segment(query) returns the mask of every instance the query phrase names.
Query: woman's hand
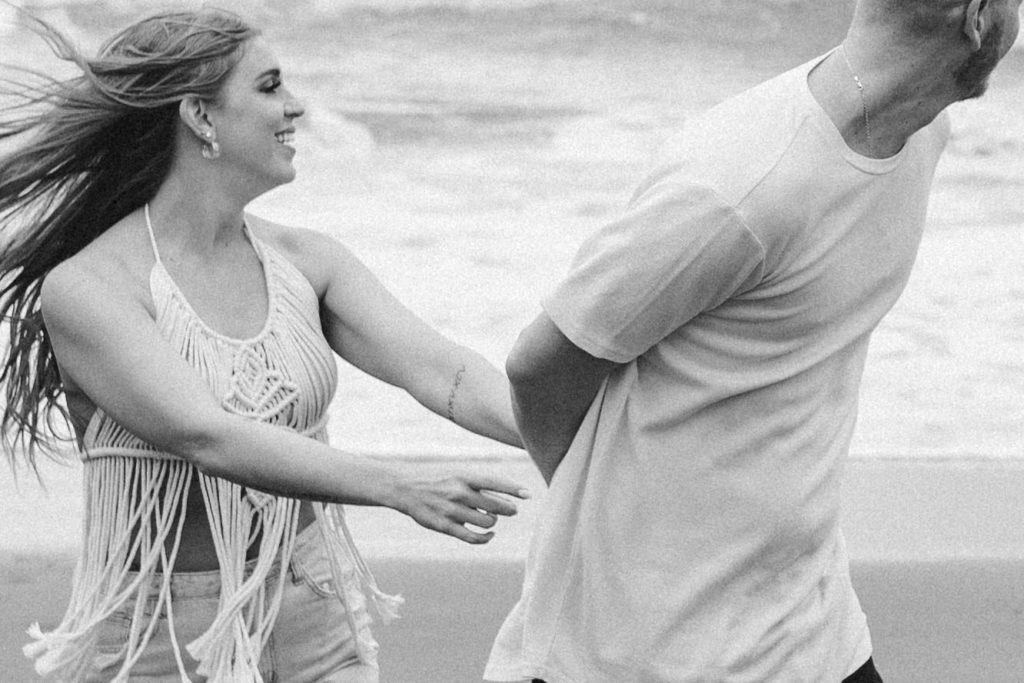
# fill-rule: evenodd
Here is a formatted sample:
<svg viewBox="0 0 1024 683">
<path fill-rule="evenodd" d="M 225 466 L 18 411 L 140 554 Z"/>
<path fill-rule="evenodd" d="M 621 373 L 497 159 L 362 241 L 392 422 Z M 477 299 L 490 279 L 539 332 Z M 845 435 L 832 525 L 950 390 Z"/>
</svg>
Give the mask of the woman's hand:
<svg viewBox="0 0 1024 683">
<path fill-rule="evenodd" d="M 470 525 L 489 530 L 497 521 L 498 516 L 511 516 L 517 513 L 515 504 L 495 494 L 505 494 L 521 499 L 529 498 L 529 492 L 518 484 L 502 478 L 474 475 L 462 475 L 436 480 L 406 479 L 399 486 L 399 502 L 393 507 L 409 516 L 425 528 L 452 536 L 471 544 L 485 544 L 494 536 L 493 532 L 478 532 L 466 527 Z"/>
</svg>

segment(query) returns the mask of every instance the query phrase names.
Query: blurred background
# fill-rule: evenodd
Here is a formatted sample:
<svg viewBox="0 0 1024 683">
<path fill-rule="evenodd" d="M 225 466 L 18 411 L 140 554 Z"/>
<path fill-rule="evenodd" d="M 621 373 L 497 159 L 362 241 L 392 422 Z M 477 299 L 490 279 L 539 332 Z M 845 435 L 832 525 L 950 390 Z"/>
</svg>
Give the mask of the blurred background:
<svg viewBox="0 0 1024 683">
<path fill-rule="evenodd" d="M 518 333 L 539 311 L 538 301 L 563 274 L 580 241 L 622 210 L 661 141 L 685 125 L 688 117 L 764 79 L 819 55 L 843 39 L 853 0 L 285 0 L 243 3 L 224 0 L 216 5 L 238 11 L 263 29 L 282 62 L 285 82 L 308 106 L 296 137 L 298 180 L 256 201 L 251 210 L 282 222 L 318 228 L 341 239 L 416 313 L 501 366 Z M 852 451 L 863 456 L 1023 458 L 1024 450 L 1024 52 L 1019 43 L 996 72 L 987 96 L 952 107 L 953 137 L 939 169 L 926 233 L 908 290 L 874 336 L 863 386 L 861 415 Z M 343 449 L 390 457 L 460 460 L 481 455 L 499 469 L 522 455 L 464 432 L 419 407 L 404 394 L 343 365 L 330 427 L 333 443 Z M 26 2 L 21 4 L 67 32 L 90 52 L 118 28 L 153 10 L 197 4 L 115 0 L 103 2 Z M 0 529 L 0 547 L 38 549 L 41 544 L 74 545 L 78 528 L 27 534 L 19 519 L 31 520 L 45 494 L 28 474 L 16 490 L 6 474 L 0 480 L 5 522 Z M 39 38 L 18 26 L 14 10 L 0 5 L 1 60 L 68 74 Z M 77 505 L 78 467 L 44 467 L 51 498 L 68 490 L 67 505 Z"/>
</svg>

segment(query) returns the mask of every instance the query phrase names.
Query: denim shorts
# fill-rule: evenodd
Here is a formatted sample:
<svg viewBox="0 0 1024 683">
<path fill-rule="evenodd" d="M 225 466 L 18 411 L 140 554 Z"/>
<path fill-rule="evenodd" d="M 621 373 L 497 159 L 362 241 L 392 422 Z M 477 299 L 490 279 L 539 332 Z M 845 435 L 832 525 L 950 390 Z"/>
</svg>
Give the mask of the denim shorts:
<svg viewBox="0 0 1024 683">
<path fill-rule="evenodd" d="M 344 606 L 339 600 L 317 527 L 314 522 L 299 534 L 284 586 L 281 607 L 260 661 L 260 673 L 266 683 L 377 683 L 379 676 L 376 660 L 377 644 L 369 630 L 370 618 L 354 569 L 347 573 L 344 588 L 357 625 L 357 632 L 353 638 Z M 174 573 L 171 579 L 174 631 L 191 682 L 207 680 L 195 673 L 196 664 L 184 646 L 205 632 L 216 616 L 220 589 L 219 571 Z M 123 662 L 123 647 L 127 643 L 135 601 L 131 599 L 99 626 L 95 660 L 86 683 L 104 683 L 113 679 Z M 131 669 L 130 681 L 143 683 L 180 683 L 181 679 L 171 643 L 166 613 L 161 613 L 155 630 L 141 657 Z M 155 609 L 160 580 L 157 575 L 144 616 L 144 629 Z M 371 655 L 368 662 L 361 661 L 356 650 L 356 637 Z M 267 580 L 270 585 L 280 577 L 276 567 Z"/>
</svg>

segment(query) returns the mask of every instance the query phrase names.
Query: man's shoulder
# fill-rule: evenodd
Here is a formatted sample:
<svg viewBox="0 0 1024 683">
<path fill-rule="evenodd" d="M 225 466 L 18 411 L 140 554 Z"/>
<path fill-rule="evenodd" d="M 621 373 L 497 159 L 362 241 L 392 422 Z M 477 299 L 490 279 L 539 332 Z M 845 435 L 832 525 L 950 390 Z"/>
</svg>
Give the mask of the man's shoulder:
<svg viewBox="0 0 1024 683">
<path fill-rule="evenodd" d="M 653 179 L 661 180 L 674 177 L 687 182 L 697 182 L 714 190 L 731 203 L 737 203 L 768 174 L 790 147 L 807 117 L 800 95 L 797 69 L 780 75 L 740 93 L 687 120 L 680 131 L 668 138 L 659 149 L 645 186 L 650 186 Z"/>
</svg>

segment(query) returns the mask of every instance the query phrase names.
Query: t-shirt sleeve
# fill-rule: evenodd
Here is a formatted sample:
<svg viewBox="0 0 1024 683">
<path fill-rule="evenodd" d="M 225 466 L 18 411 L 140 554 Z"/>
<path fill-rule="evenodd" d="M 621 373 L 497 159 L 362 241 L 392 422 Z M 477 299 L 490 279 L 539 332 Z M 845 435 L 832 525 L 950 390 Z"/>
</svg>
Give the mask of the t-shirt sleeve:
<svg viewBox="0 0 1024 683">
<path fill-rule="evenodd" d="M 546 313 L 567 338 L 590 355 L 622 363 L 631 361 L 702 312 L 708 311 L 757 282 L 763 272 L 764 250 L 760 242 L 726 201 L 708 187 L 675 181 L 659 183 L 637 198 L 621 218 L 607 225 L 583 243 L 565 279 L 541 302 Z"/>
</svg>

